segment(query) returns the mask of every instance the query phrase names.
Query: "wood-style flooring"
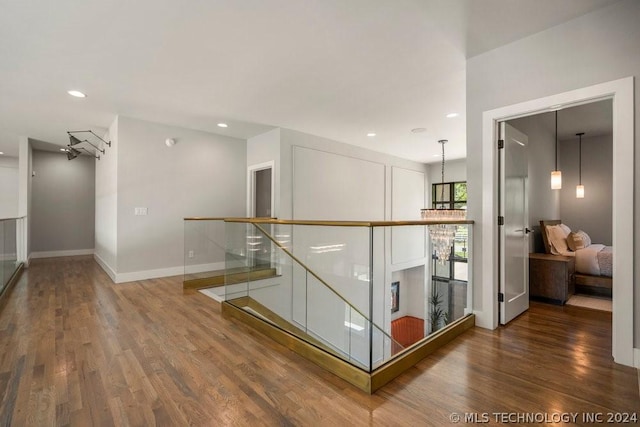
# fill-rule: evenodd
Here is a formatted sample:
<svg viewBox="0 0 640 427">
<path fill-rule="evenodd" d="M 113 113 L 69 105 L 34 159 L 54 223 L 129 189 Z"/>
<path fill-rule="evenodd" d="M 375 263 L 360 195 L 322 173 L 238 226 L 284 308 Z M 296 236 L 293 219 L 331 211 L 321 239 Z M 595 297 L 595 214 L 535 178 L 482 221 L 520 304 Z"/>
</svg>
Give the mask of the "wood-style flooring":
<svg viewBox="0 0 640 427">
<path fill-rule="evenodd" d="M 614 364 L 611 358 L 611 314 L 573 308 L 532 304 L 531 309 L 506 327 L 493 331 L 473 328 L 370 396 L 240 323 L 221 318 L 219 303 L 195 291 L 182 291 L 182 276 L 114 285 L 91 257 L 35 259 L 0 307 L 0 425 L 5 426 L 100 426 L 123 425 L 202 426 L 359 425 L 394 426 L 450 425 L 452 414 L 489 414 L 489 424 L 496 424 L 493 413 L 583 413 L 640 412 L 640 403 L 637 370 Z"/>
</svg>

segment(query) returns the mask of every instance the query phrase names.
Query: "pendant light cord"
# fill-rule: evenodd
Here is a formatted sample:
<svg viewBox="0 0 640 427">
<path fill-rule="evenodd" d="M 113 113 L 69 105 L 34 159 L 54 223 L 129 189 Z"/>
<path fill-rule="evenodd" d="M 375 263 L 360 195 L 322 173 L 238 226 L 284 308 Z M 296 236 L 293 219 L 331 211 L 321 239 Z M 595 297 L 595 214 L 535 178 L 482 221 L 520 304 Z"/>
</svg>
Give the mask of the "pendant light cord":
<svg viewBox="0 0 640 427">
<path fill-rule="evenodd" d="M 555 113 L 555 171 L 559 170 L 558 169 L 558 110 L 556 110 Z"/>
<path fill-rule="evenodd" d="M 582 133 L 578 133 L 575 135 L 579 136 L 579 185 L 582 185 L 581 180 L 581 176 L 582 164 L 581 160 L 582 152 L 582 137 L 584 134 L 584 132 L 580 132 Z"/>
<path fill-rule="evenodd" d="M 578 182 L 581 186 L 582 184 L 582 135 L 580 135 L 580 153 L 578 156 L 578 160 L 580 163 L 580 167 L 578 170 Z"/>
<path fill-rule="evenodd" d="M 444 143 L 441 143 L 442 149 L 441 171 L 441 200 L 444 200 L 444 176 L 445 160 Z"/>
</svg>

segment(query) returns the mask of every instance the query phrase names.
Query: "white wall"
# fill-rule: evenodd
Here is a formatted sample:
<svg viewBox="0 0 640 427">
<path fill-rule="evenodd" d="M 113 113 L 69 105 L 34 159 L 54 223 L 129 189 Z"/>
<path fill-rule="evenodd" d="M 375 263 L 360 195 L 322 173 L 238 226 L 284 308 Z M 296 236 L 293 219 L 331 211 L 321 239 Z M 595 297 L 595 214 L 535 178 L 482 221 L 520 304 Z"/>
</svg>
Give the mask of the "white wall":
<svg viewBox="0 0 640 427">
<path fill-rule="evenodd" d="M 281 180 L 280 175 L 280 129 L 277 128 L 268 132 L 248 139 L 247 142 L 247 160 L 246 164 L 247 168 L 253 166 L 270 162 L 274 162 L 274 168 L 272 172 L 274 175 L 274 188 L 272 190 L 274 193 L 274 212 L 272 212 L 272 217 L 278 217 L 281 196 L 279 184 Z M 249 188 L 247 188 L 247 197 L 250 196 Z M 249 201 L 247 201 L 247 209 L 249 209 Z"/>
<path fill-rule="evenodd" d="M 246 141 L 230 137 L 139 120 L 120 115 L 117 125 L 117 255 L 117 282 L 153 277 L 182 274 L 184 261 L 183 218 L 192 216 L 231 217 L 243 216 L 246 209 Z M 147 216 L 135 216 L 134 211 L 136 207 L 147 208 Z M 166 138 L 174 138 L 177 143 L 170 148 L 165 145 Z M 111 154 L 107 148 L 107 156 Z"/>
<path fill-rule="evenodd" d="M 320 137 L 286 129 L 281 129 L 281 175 L 280 189 L 281 193 L 280 210 L 282 218 L 307 219 L 310 218 L 293 217 L 294 207 L 294 202 L 293 198 L 295 181 L 295 166 L 293 158 L 293 146 L 306 148 L 322 152 L 331 153 L 337 157 L 351 158 L 366 162 L 384 165 L 385 174 L 384 187 L 384 219 L 391 219 L 391 167 L 398 167 L 421 172 L 426 174 L 426 165 L 408 160 L 402 159 L 359 147 L 338 142 Z M 354 204 L 343 198 L 342 202 L 349 206 Z M 379 206 L 371 207 L 377 216 Z M 320 196 L 316 202 L 319 206 L 324 199 Z M 358 220 L 370 220 L 372 217 L 363 217 Z M 345 211 L 340 205 L 335 208 Z M 325 173 L 331 173 L 332 169 L 328 169 Z M 418 212 L 415 220 L 420 217 Z"/>
<path fill-rule="evenodd" d="M 0 219 L 5 218 L 13 218 L 18 216 L 18 192 L 19 184 L 18 161 L 18 157 L 0 156 Z"/>
<path fill-rule="evenodd" d="M 93 253 L 94 248 L 95 196 L 95 159 L 84 154 L 69 162 L 65 153 L 33 150 L 32 205 L 31 225 L 32 257 L 47 257 Z"/>
<path fill-rule="evenodd" d="M 117 220 L 118 156 L 119 149 L 118 134 L 119 117 L 116 117 L 109 128 L 108 132 L 104 139 L 111 142 L 111 146 L 105 148 L 105 153 L 97 163 L 95 169 L 95 243 L 94 258 L 114 281 L 116 280 L 117 264 Z"/>
<path fill-rule="evenodd" d="M 293 172 L 294 178 L 292 182 L 293 198 L 292 217 L 296 219 L 310 219 L 344 221 L 368 220 L 380 221 L 385 219 L 385 164 L 304 147 L 293 146 Z"/>
<path fill-rule="evenodd" d="M 483 177 L 482 172 L 482 113 L 493 109 L 626 77 L 640 75 L 640 2 L 632 0 L 623 0 L 611 6 L 580 17 L 561 25 L 470 59 L 467 63 L 467 147 L 470 218 L 476 220 L 474 239 L 474 309 L 482 310 L 482 286 L 492 286 L 481 282 L 484 268 L 493 268 L 483 265 L 482 242 L 482 202 Z M 640 150 L 635 149 L 635 180 L 633 184 L 635 221 L 640 221 L 640 198 L 636 192 L 640 182 Z M 634 279 L 635 287 L 635 312 L 640 311 L 640 257 L 635 256 Z M 640 85 L 635 85 L 635 127 L 640 123 Z M 634 328 L 636 347 L 640 341 L 640 317 L 636 316 Z M 640 227 L 635 227 L 633 238 L 636 245 L 640 242 Z M 635 147 L 640 146 L 638 132 L 636 132 Z"/>
<path fill-rule="evenodd" d="M 550 172 L 555 169 L 555 133 L 550 131 L 555 125 L 555 113 L 546 113 L 508 121 L 512 126 L 528 136 L 528 149 L 529 165 L 528 170 L 529 198 L 528 202 L 529 214 L 529 227 L 534 230 L 533 238 L 529 240 L 531 252 L 544 252 L 544 246 L 539 225 L 539 220 L 565 219 L 560 212 L 560 191 L 550 189 Z M 559 165 L 565 164 L 559 158 Z M 564 165 L 562 169 L 564 177 Z"/>
</svg>

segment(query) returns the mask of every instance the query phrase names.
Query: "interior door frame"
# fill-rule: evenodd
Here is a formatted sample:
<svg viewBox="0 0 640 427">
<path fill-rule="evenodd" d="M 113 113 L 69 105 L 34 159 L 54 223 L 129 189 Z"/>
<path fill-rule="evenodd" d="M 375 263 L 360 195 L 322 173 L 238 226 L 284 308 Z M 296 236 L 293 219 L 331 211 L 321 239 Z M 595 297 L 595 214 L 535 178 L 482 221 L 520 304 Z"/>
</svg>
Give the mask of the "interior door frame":
<svg viewBox="0 0 640 427">
<path fill-rule="evenodd" d="M 613 263 L 613 308 L 612 351 L 615 362 L 634 367 L 634 317 L 633 313 L 634 297 L 634 239 L 628 239 L 629 232 L 634 230 L 634 197 L 625 196 L 624 183 L 634 183 L 634 77 L 620 79 L 483 112 L 482 159 L 482 215 L 478 222 L 483 236 L 474 249 L 482 252 L 484 265 L 490 267 L 482 269 L 481 309 L 475 311 L 477 325 L 491 329 L 497 328 L 499 320 L 498 315 L 497 285 L 498 270 L 497 179 L 498 181 L 496 140 L 498 122 L 612 98 L 613 110 L 613 186 L 612 190 L 613 216 L 613 245 L 615 253 Z"/>
<path fill-rule="evenodd" d="M 262 170 L 271 169 L 271 217 L 277 217 L 275 210 L 275 163 L 273 160 L 266 162 L 248 166 L 247 171 L 247 217 L 255 217 L 256 175 L 257 172 Z"/>
</svg>

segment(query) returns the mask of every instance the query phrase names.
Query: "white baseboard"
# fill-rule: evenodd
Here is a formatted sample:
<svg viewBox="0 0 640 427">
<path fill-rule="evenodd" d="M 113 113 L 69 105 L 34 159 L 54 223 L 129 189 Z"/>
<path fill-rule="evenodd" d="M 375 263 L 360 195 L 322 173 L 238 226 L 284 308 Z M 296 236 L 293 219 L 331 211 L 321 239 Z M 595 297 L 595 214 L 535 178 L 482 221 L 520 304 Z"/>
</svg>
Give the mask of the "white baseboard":
<svg viewBox="0 0 640 427">
<path fill-rule="evenodd" d="M 124 273 L 117 273 L 115 283 L 122 283 L 134 281 L 158 278 L 173 276 L 184 275 L 184 266 L 177 266 L 173 267 L 158 269 L 132 272 Z"/>
<path fill-rule="evenodd" d="M 80 249 L 78 250 L 53 251 L 32 252 L 29 257 L 31 259 L 43 258 L 62 257 L 74 256 L 87 255 L 94 255 L 94 249 Z"/>
<path fill-rule="evenodd" d="M 94 253 L 94 259 L 100 266 L 111 279 L 115 284 L 117 276 L 117 275 L 115 271 L 108 264 L 108 263 L 103 260 L 98 254 Z"/>
<path fill-rule="evenodd" d="M 0 257 L 0 261 L 12 261 L 17 259 L 17 255 L 16 253 L 13 253 L 9 254 L 1 254 Z"/>
<path fill-rule="evenodd" d="M 98 255 L 94 253 L 94 258 L 111 279 L 115 283 L 123 283 L 135 281 L 174 276 L 183 276 L 185 273 L 185 266 L 179 266 L 157 269 L 122 273 L 118 273 L 106 262 Z M 188 266 L 188 274 L 192 274 L 209 271 L 225 270 L 225 261 L 221 262 Z"/>
<path fill-rule="evenodd" d="M 487 316 L 485 311 L 481 310 L 474 310 L 473 312 L 475 316 L 475 326 L 486 329 L 493 330 L 497 327 L 493 325 L 492 320 L 489 316 Z"/>
<path fill-rule="evenodd" d="M 639 369 L 640 369 L 640 348 L 634 348 L 634 366 Z"/>
</svg>

